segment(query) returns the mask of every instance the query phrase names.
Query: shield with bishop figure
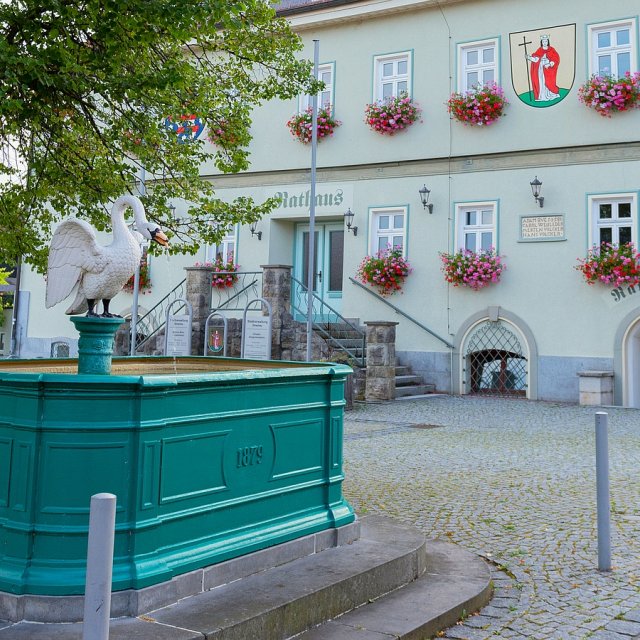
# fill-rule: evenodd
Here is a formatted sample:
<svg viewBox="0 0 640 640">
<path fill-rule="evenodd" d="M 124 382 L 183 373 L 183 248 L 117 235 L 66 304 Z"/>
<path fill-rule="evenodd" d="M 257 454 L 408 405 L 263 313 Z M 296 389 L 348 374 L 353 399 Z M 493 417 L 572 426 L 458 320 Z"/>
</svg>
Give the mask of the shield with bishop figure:
<svg viewBox="0 0 640 640">
<path fill-rule="evenodd" d="M 512 84 L 515 92 L 520 100 L 529 106 L 538 108 L 554 106 L 563 100 L 569 93 L 573 85 L 575 76 L 576 23 L 509 33 Z"/>
</svg>

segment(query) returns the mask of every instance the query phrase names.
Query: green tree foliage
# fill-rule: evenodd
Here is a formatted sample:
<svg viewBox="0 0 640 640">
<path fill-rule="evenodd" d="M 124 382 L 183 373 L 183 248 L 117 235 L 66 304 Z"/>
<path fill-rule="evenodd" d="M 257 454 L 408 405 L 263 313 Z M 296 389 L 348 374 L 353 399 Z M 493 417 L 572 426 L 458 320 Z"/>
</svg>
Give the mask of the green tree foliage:
<svg viewBox="0 0 640 640">
<path fill-rule="evenodd" d="M 248 197 L 229 203 L 216 198 L 211 183 L 200 176 L 202 164 L 212 163 L 224 173 L 247 169 L 252 109 L 266 101 L 315 91 L 309 62 L 295 58 L 302 45 L 285 21 L 276 17 L 271 5 L 263 0 L 200 0 L 196 2 L 165 0 L 12 0 L 0 4 L 0 146 L 12 145 L 29 169 L 25 172 L 0 163 L 0 261 L 14 262 L 20 254 L 30 263 L 43 268 L 52 224 L 70 214 L 86 219 L 100 229 L 108 228 L 108 202 L 125 193 L 136 193 L 135 180 L 144 166 L 149 186 L 143 199 L 149 216 L 172 235 L 172 252 L 195 252 L 201 242 L 217 242 L 229 224 L 254 222 L 273 207 L 274 201 L 256 204 Z M 194 113 L 212 131 L 221 131 L 215 147 L 205 146 L 204 137 L 184 143 L 166 123 Z M 184 200 L 190 212 L 185 220 L 174 222 L 168 204 L 171 198 Z"/>
<path fill-rule="evenodd" d="M 13 305 L 13 294 L 0 293 L 0 327 L 4 326 L 4 312 L 5 308 L 11 308 Z M 0 268 L 0 285 L 6 285 L 8 282 L 7 278 L 9 277 L 10 273 L 9 271 L 6 271 Z"/>
</svg>

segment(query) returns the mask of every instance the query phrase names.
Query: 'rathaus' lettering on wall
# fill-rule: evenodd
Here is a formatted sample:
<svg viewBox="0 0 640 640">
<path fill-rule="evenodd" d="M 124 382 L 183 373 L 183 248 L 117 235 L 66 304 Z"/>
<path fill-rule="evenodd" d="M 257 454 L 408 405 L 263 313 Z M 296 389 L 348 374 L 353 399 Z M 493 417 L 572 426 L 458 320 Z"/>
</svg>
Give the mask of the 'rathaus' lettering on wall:
<svg viewBox="0 0 640 640">
<path fill-rule="evenodd" d="M 624 299 L 633 295 L 640 292 L 640 285 L 630 285 L 632 286 L 617 287 L 610 292 L 613 298 L 615 303 L 620 302 Z"/>
<path fill-rule="evenodd" d="M 291 194 L 287 191 L 279 191 L 273 195 L 280 200 L 278 208 L 309 208 L 311 203 L 311 192 L 309 188 L 308 190 L 300 192 L 296 194 Z M 342 189 L 338 189 L 334 192 L 320 193 L 315 195 L 316 207 L 329 207 L 342 205 L 344 198 Z"/>
</svg>

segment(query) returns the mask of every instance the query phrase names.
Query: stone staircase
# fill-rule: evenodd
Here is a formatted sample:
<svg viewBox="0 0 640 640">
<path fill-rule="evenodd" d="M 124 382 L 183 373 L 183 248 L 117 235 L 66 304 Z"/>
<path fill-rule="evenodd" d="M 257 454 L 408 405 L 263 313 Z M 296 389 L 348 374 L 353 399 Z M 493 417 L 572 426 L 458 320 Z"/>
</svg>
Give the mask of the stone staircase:
<svg viewBox="0 0 640 640">
<path fill-rule="evenodd" d="M 366 355 L 366 347 L 363 339 L 364 333 L 364 329 L 360 327 L 358 319 L 347 319 L 349 323 L 361 329 L 360 332 L 356 330 L 346 322 L 318 323 L 314 323 L 314 330 L 327 344 L 330 350 L 335 354 L 342 354 L 342 359 L 346 360 L 351 359 L 356 360 L 359 367 L 365 361 Z"/>
<path fill-rule="evenodd" d="M 411 367 L 403 365 L 397 365 L 395 369 L 395 398 L 408 398 L 433 393 L 435 392 L 435 386 L 424 382 L 422 376 L 413 374 Z"/>
<path fill-rule="evenodd" d="M 366 369 L 366 347 L 362 338 L 362 334 L 355 331 L 349 324 L 333 322 L 329 324 L 316 324 L 313 329 L 325 340 L 332 352 L 329 357 L 338 361 L 343 361 L 359 368 L 362 364 Z M 414 374 L 410 366 L 398 364 L 395 368 L 395 398 L 409 398 L 434 393 L 435 385 L 425 383 L 422 376 Z M 348 322 L 360 328 L 359 319 L 348 319 Z"/>
</svg>

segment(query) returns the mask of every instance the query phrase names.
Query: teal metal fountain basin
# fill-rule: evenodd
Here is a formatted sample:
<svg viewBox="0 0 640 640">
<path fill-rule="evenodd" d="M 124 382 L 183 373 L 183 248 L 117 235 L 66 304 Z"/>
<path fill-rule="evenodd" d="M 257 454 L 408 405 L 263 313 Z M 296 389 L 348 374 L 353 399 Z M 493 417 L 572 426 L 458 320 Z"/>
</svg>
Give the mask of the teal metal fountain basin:
<svg viewBox="0 0 640 640">
<path fill-rule="evenodd" d="M 113 590 L 138 589 L 170 580 L 177 575 L 305 535 L 351 523 L 355 515 L 342 495 L 342 439 L 345 378 L 351 370 L 342 364 L 271 362 L 196 357 L 164 358 L 114 358 L 111 375 L 77 375 L 77 360 L 0 361 L 0 591 L 16 594 L 68 595 L 84 593 L 90 495 L 104 491 L 117 495 Z"/>
</svg>

